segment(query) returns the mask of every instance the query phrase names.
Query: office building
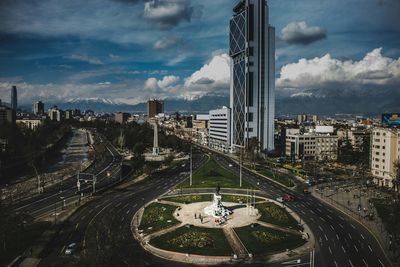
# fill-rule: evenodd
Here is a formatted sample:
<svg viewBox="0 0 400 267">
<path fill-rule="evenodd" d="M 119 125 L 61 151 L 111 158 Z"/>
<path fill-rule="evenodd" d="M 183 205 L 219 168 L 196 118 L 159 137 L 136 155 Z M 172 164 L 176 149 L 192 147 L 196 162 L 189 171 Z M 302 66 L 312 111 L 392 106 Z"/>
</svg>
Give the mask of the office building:
<svg viewBox="0 0 400 267">
<path fill-rule="evenodd" d="M 286 129 L 286 154 L 293 162 L 299 160 L 305 161 L 312 160 L 319 161 L 328 160 L 333 161 L 337 160 L 338 146 L 338 140 L 337 136 L 331 133 L 323 132 L 318 132 L 314 130 L 305 133 L 301 133 L 299 129 Z"/>
<path fill-rule="evenodd" d="M 393 180 L 396 176 L 397 169 L 396 168 L 396 162 L 400 160 L 400 129 L 382 128 L 379 127 L 372 130 L 372 134 L 371 139 L 372 139 L 371 160 L 371 172 L 374 178 L 374 183 L 380 186 L 393 187 Z"/>
<path fill-rule="evenodd" d="M 16 86 L 12 86 L 11 93 L 11 108 L 16 111 L 18 107 L 17 92 L 17 88 Z"/>
<path fill-rule="evenodd" d="M 14 123 L 16 118 L 16 114 L 15 110 L 12 109 L 8 107 L 0 105 L 0 125 L 2 125 L 6 123 Z"/>
<path fill-rule="evenodd" d="M 32 130 L 36 130 L 41 124 L 42 126 L 43 121 L 40 119 L 25 118 L 23 119 L 18 119 L 16 120 L 16 124 L 22 126 L 26 127 Z"/>
<path fill-rule="evenodd" d="M 129 113 L 119 112 L 115 114 L 115 122 L 122 124 L 125 124 L 129 118 L 130 116 L 130 114 Z"/>
<path fill-rule="evenodd" d="M 230 104 L 232 115 L 231 138 L 233 148 L 240 146 L 246 146 L 250 138 L 257 138 L 260 143 L 262 152 L 266 152 L 274 150 L 274 128 L 275 98 L 274 94 L 275 80 L 275 29 L 269 25 L 268 5 L 265 0 L 241 0 L 233 9 L 233 15 L 230 21 L 230 46 L 229 54 L 232 60 L 231 72 Z"/>
<path fill-rule="evenodd" d="M 50 119 L 50 120 L 55 121 L 61 122 L 64 118 L 64 112 L 57 107 L 58 106 L 54 106 L 48 110 L 48 115 Z"/>
<path fill-rule="evenodd" d="M 147 104 L 148 118 L 154 118 L 157 114 L 162 113 L 164 113 L 164 101 L 162 100 L 154 99 L 150 99 Z"/>
<path fill-rule="evenodd" d="M 40 116 L 44 115 L 44 103 L 40 102 L 42 101 L 38 101 L 33 104 L 33 111 L 34 115 Z"/>
<path fill-rule="evenodd" d="M 221 109 L 209 110 L 209 145 L 211 148 L 219 150 L 223 152 L 229 152 L 231 148 L 230 146 L 231 144 L 231 112 L 230 108 L 224 107 Z"/>
</svg>

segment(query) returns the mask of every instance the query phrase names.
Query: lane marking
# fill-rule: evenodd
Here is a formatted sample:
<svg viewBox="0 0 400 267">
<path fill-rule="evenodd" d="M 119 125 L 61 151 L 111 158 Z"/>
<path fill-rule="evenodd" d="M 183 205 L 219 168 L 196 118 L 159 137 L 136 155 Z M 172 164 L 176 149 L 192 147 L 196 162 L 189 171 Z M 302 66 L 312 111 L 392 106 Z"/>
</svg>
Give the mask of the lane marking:
<svg viewBox="0 0 400 267">
<path fill-rule="evenodd" d="M 373 251 L 370 245 L 368 245 L 369 250 L 372 252 L 373 252 Z"/>
<path fill-rule="evenodd" d="M 339 237 L 337 233 L 336 236 L 337 240 L 339 240 Z"/>
<path fill-rule="evenodd" d="M 360 234 L 363 240 L 365 240 L 364 236 L 362 235 L 364 234 Z"/>
<path fill-rule="evenodd" d="M 343 229 L 344 229 L 343 225 L 339 223 L 339 226 Z"/>
<path fill-rule="evenodd" d="M 356 251 L 357 253 L 358 251 L 358 249 L 356 245 L 354 245 L 354 247 Z"/>
<path fill-rule="evenodd" d="M 338 265 L 336 261 L 334 261 L 335 266 L 338 267 Z"/>
<path fill-rule="evenodd" d="M 77 223 L 75 227 L 76 230 L 79 226 L 79 223 Z"/>
<path fill-rule="evenodd" d="M 382 267 L 386 267 L 384 265 L 378 257 L 378 260 Z"/>
<path fill-rule="evenodd" d="M 318 228 L 323 232 L 323 229 L 319 224 Z"/>
<path fill-rule="evenodd" d="M 332 251 L 329 245 L 328 247 L 329 251 L 332 256 Z"/>
<path fill-rule="evenodd" d="M 326 241 L 328 241 L 327 235 L 325 233 L 324 237 L 325 236 Z"/>
<path fill-rule="evenodd" d="M 351 267 L 355 267 L 354 266 L 350 259 L 349 258 L 349 262 L 351 266 Z"/>
<path fill-rule="evenodd" d="M 128 209 L 126 213 L 127 214 L 131 211 Z"/>
<path fill-rule="evenodd" d="M 346 253 L 346 251 L 344 247 L 343 248 L 343 244 L 341 247 L 344 253 Z"/>
<path fill-rule="evenodd" d="M 369 267 L 369 266 L 365 260 L 363 258 L 363 261 L 365 265 L 365 266 Z"/>
<path fill-rule="evenodd" d="M 330 226 L 333 231 L 335 230 L 333 226 L 331 224 Z"/>
<path fill-rule="evenodd" d="M 352 237 L 350 233 L 348 233 L 349 238 L 352 240 Z"/>
</svg>

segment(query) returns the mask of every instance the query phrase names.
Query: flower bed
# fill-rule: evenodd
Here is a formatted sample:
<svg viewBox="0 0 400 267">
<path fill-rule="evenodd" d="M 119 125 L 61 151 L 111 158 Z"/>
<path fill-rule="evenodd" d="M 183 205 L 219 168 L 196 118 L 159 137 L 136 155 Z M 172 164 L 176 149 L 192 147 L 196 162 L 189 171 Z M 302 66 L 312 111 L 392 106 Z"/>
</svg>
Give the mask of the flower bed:
<svg viewBox="0 0 400 267">
<path fill-rule="evenodd" d="M 154 202 L 147 206 L 144 211 L 139 227 L 139 230 L 142 230 L 144 234 L 149 234 L 158 231 L 162 229 L 167 228 L 179 223 L 174 217 L 173 213 L 178 206 L 162 204 Z"/>
<path fill-rule="evenodd" d="M 260 222 L 261 221 L 278 225 L 283 227 L 297 229 L 295 230 L 300 230 L 301 228 L 298 224 L 298 223 L 285 209 L 273 203 L 263 203 L 259 204 L 256 204 L 256 207 L 261 214 Z"/>
<path fill-rule="evenodd" d="M 304 244 L 306 241 L 302 239 L 301 235 L 292 234 L 279 231 L 271 229 L 258 225 L 253 227 L 249 226 L 238 228 L 234 228 L 237 234 L 250 253 L 257 255 L 264 255 L 271 254 L 283 251 L 287 249 L 291 250 Z"/>
<path fill-rule="evenodd" d="M 176 230 L 154 238 L 150 240 L 150 244 L 156 247 L 166 250 L 199 255 L 218 256 L 229 256 L 233 253 L 229 244 L 225 237 L 224 232 L 220 229 L 211 228 L 189 227 L 184 226 L 177 229 Z"/>
<path fill-rule="evenodd" d="M 211 201 L 212 198 L 210 194 L 200 194 L 198 195 L 186 195 L 171 197 L 163 198 L 163 200 L 180 203 L 186 203 L 186 204 L 198 202 L 202 202 Z"/>
</svg>

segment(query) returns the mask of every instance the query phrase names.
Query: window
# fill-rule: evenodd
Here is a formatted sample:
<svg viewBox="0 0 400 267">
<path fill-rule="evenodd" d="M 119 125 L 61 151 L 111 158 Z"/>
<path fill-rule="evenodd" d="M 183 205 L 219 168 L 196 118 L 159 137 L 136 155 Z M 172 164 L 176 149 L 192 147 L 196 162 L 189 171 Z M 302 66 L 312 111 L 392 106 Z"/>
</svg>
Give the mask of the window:
<svg viewBox="0 0 400 267">
<path fill-rule="evenodd" d="M 251 122 L 253 121 L 253 113 L 251 112 L 249 113 L 247 113 L 248 120 L 246 121 Z"/>
</svg>

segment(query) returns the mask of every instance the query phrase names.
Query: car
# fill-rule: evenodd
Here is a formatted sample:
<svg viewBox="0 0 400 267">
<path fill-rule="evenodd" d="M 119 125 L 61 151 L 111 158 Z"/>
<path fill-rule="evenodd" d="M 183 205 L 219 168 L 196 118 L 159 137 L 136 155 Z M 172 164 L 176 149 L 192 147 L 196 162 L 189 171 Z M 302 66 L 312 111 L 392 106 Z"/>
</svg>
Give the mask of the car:
<svg viewBox="0 0 400 267">
<path fill-rule="evenodd" d="M 295 197 L 292 195 L 287 194 L 283 196 L 283 200 L 287 202 L 295 201 Z"/>
<path fill-rule="evenodd" d="M 65 250 L 65 254 L 68 255 L 72 255 L 74 252 L 76 247 L 76 243 L 72 243 L 70 244 L 69 244 Z"/>
<path fill-rule="evenodd" d="M 304 188 L 303 191 L 304 194 L 311 194 L 311 193 L 308 188 Z"/>
<path fill-rule="evenodd" d="M 280 202 L 281 203 L 285 202 L 284 201 L 282 197 L 278 197 L 277 199 L 276 197 L 276 201 Z"/>
<path fill-rule="evenodd" d="M 230 167 L 233 167 L 233 165 L 231 164 L 227 165 Z"/>
</svg>

